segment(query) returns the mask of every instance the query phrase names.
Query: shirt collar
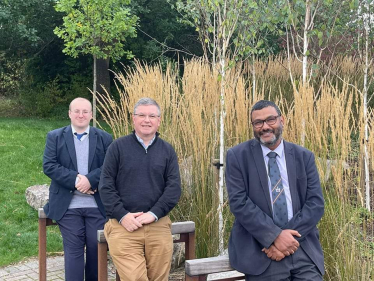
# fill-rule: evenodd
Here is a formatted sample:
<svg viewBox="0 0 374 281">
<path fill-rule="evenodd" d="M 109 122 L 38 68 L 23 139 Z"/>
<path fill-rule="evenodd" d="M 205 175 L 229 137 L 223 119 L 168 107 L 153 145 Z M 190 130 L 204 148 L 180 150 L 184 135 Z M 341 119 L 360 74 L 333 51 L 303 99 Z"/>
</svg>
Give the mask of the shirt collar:
<svg viewBox="0 0 374 281">
<path fill-rule="evenodd" d="M 148 145 L 149 146 L 145 146 L 145 144 L 143 140 L 144 139 L 141 139 L 135 132 L 135 135 L 137 139 L 143 146 L 144 147 L 146 148 L 150 146 L 154 141 L 156 137 L 156 133 L 154 136 L 150 141 Z"/>
<path fill-rule="evenodd" d="M 271 150 L 267 147 L 265 145 L 261 144 L 262 152 L 263 152 L 263 156 L 264 158 L 267 157 L 267 154 L 272 151 L 276 152 L 279 157 L 282 158 L 283 156 L 284 150 L 284 146 L 283 139 L 282 139 L 280 144 L 276 149 L 272 150 Z"/>
<path fill-rule="evenodd" d="M 90 126 L 88 126 L 84 132 L 81 133 L 86 133 L 88 135 L 89 134 Z M 77 132 L 73 125 L 71 125 L 72 130 L 72 134 L 75 135 L 76 131 Z"/>
</svg>

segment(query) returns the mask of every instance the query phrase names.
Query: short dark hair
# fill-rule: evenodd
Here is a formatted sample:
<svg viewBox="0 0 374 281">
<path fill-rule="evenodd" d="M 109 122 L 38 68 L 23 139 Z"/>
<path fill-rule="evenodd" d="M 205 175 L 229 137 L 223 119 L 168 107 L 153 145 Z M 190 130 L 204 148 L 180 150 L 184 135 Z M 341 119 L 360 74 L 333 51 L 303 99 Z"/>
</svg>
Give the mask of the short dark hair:
<svg viewBox="0 0 374 281">
<path fill-rule="evenodd" d="M 252 119 L 252 115 L 253 111 L 260 110 L 267 107 L 274 107 L 277 112 L 278 116 L 281 116 L 281 112 L 279 108 L 274 102 L 266 100 L 261 100 L 257 102 L 256 102 L 253 106 L 251 110 L 251 117 Z"/>
</svg>

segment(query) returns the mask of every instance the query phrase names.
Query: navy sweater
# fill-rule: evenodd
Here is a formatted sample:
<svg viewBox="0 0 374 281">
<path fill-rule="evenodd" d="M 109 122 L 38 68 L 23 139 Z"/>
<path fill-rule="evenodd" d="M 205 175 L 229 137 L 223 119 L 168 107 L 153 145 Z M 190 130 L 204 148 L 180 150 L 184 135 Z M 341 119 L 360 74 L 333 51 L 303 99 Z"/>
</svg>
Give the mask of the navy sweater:
<svg viewBox="0 0 374 281">
<path fill-rule="evenodd" d="M 129 212 L 153 212 L 159 219 L 168 214 L 177 203 L 181 194 L 181 187 L 179 169 L 177 157 L 173 148 L 170 144 L 158 137 L 158 132 L 154 141 L 146 151 L 137 139 L 134 133 L 131 134 L 120 138 L 114 141 L 108 149 L 102 169 L 99 187 L 100 196 L 105 208 L 107 218 L 116 218 L 118 221 Z"/>
</svg>

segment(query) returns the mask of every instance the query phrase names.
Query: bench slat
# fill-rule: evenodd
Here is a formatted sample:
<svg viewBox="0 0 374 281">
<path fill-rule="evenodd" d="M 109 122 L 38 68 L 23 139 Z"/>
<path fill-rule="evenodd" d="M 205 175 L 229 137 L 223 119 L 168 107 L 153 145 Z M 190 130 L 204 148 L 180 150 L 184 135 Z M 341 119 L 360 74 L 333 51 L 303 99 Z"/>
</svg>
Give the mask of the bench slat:
<svg viewBox="0 0 374 281">
<path fill-rule="evenodd" d="M 216 273 L 225 272 L 234 270 L 230 265 L 228 256 L 221 256 L 217 257 L 205 258 L 200 259 L 190 260 L 186 260 L 185 265 L 185 272 L 190 276 L 195 276 Z"/>
</svg>

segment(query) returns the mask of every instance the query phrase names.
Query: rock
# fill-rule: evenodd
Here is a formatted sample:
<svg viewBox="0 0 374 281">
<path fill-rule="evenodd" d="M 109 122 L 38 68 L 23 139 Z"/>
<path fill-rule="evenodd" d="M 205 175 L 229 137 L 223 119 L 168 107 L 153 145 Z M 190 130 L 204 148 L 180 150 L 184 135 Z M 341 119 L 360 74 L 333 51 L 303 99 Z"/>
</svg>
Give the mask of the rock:
<svg viewBox="0 0 374 281">
<path fill-rule="evenodd" d="M 185 259 L 185 250 L 184 243 L 173 243 L 173 253 L 172 258 L 171 269 L 174 270 L 181 266 L 184 263 Z M 179 235 L 173 235 L 173 240 L 175 240 L 179 239 Z"/>
<path fill-rule="evenodd" d="M 27 203 L 32 207 L 37 210 L 42 207 L 48 202 L 49 194 L 49 185 L 45 184 L 41 185 L 37 185 L 31 186 L 27 188 L 25 194 Z"/>
</svg>

